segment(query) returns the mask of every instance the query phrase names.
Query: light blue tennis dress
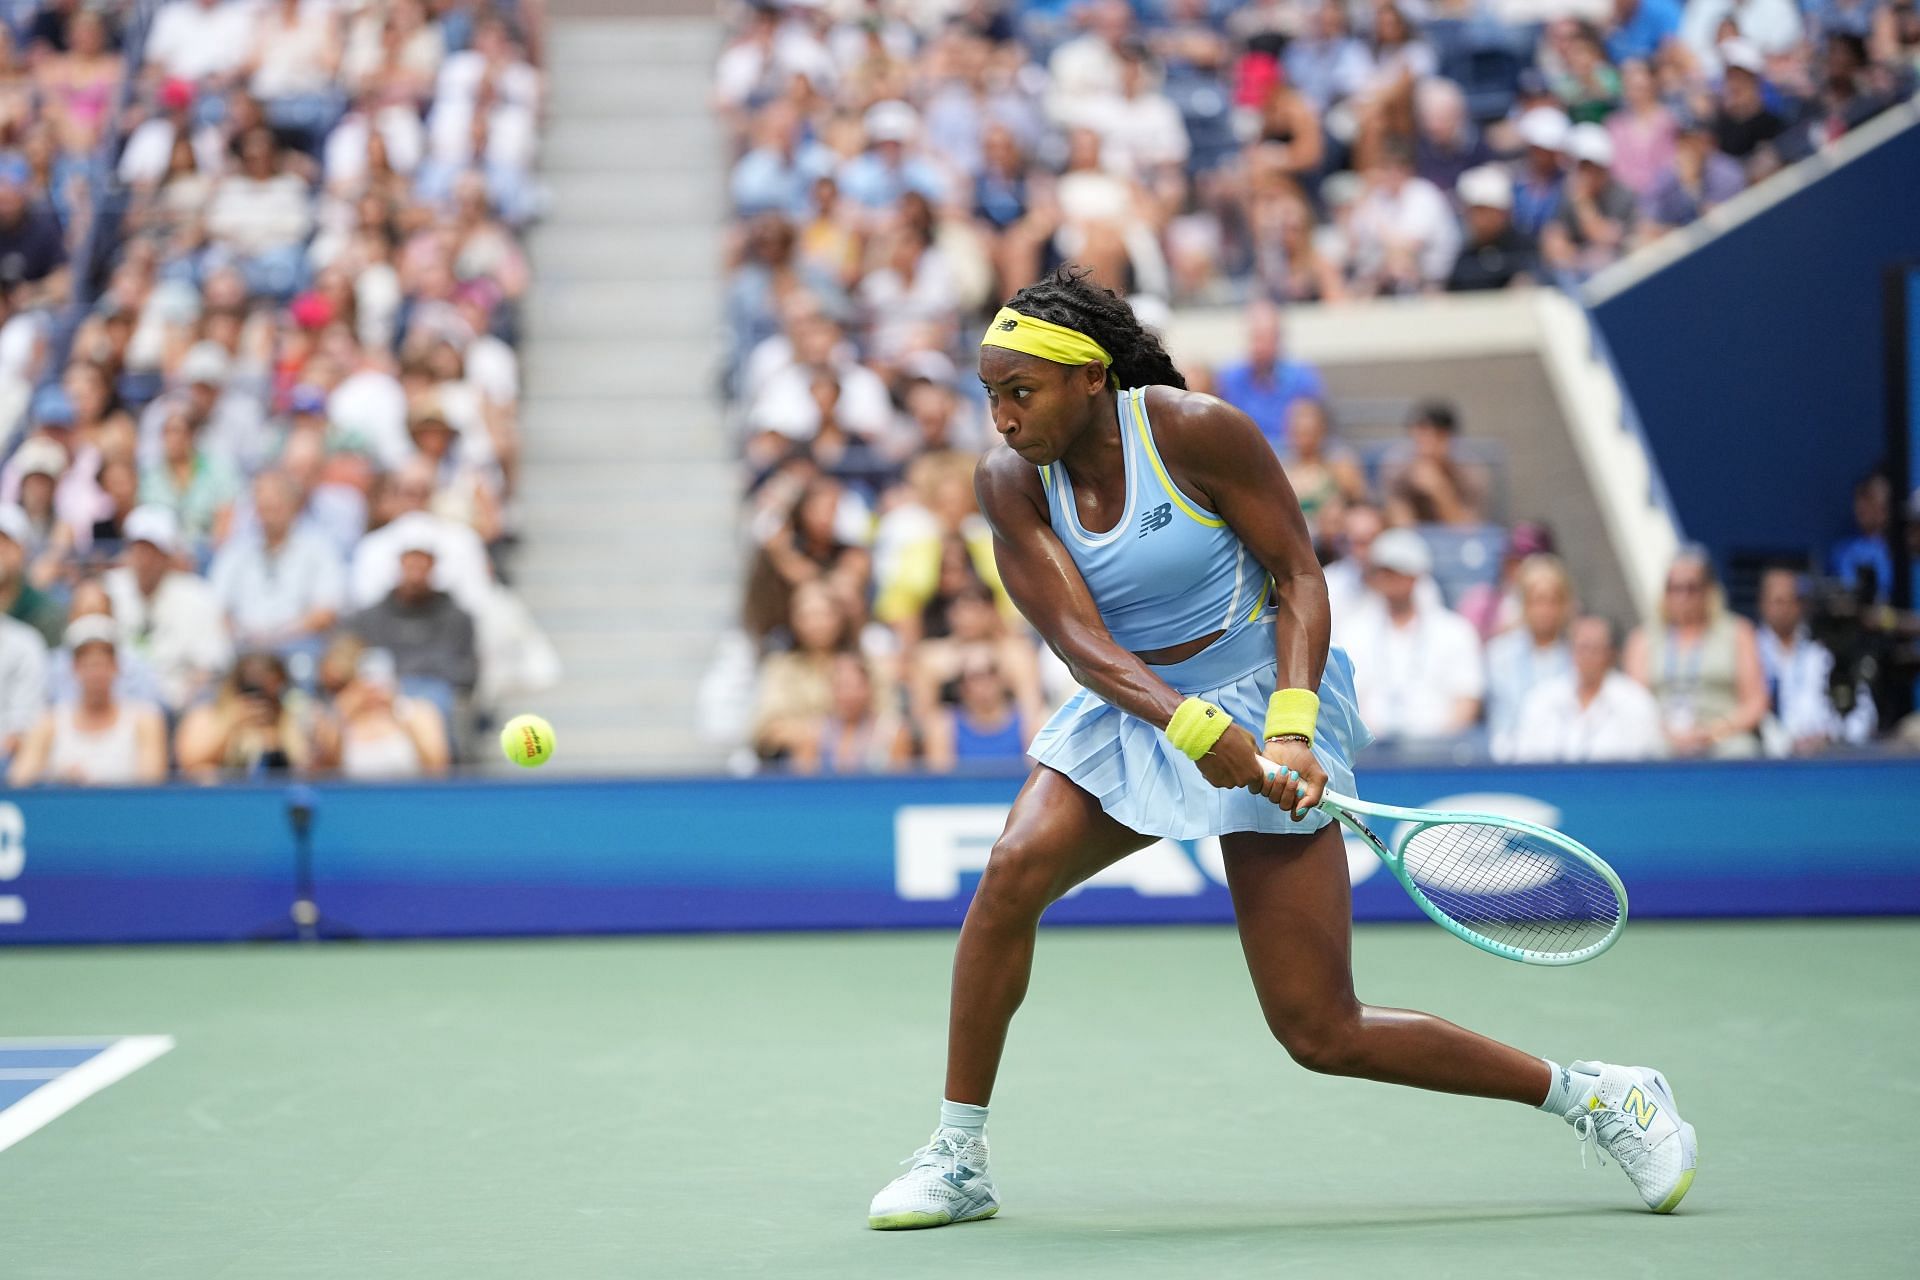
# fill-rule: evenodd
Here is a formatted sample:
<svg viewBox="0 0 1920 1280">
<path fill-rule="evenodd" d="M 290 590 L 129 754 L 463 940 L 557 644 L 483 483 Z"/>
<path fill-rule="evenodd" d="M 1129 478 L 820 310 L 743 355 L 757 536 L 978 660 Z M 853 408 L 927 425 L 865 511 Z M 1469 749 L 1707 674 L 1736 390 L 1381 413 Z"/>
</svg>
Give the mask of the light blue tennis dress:
<svg viewBox="0 0 1920 1280">
<path fill-rule="evenodd" d="M 1167 648 L 1223 629 L 1226 633 L 1199 654 L 1152 670 L 1177 691 L 1216 703 L 1259 739 L 1278 675 L 1267 574 L 1222 519 L 1196 505 L 1175 486 L 1154 445 L 1142 387 L 1118 394 L 1126 488 L 1124 511 L 1112 530 L 1094 535 L 1080 525 L 1066 468 L 1057 461 L 1042 470 L 1052 526 L 1078 566 L 1109 631 L 1120 646 L 1136 652 Z M 1128 715 L 1082 688 L 1045 724 L 1032 745 L 1030 756 L 1065 775 L 1097 799 L 1108 814 L 1137 833 L 1186 840 L 1244 830 L 1306 835 L 1331 820 L 1318 811 L 1295 823 L 1285 809 L 1245 789 L 1215 789 L 1158 726 Z M 1373 741 L 1357 712 L 1351 663 L 1343 649 L 1332 648 L 1317 692 L 1321 702 L 1313 750 L 1334 789 L 1353 795 L 1352 757 Z"/>
</svg>

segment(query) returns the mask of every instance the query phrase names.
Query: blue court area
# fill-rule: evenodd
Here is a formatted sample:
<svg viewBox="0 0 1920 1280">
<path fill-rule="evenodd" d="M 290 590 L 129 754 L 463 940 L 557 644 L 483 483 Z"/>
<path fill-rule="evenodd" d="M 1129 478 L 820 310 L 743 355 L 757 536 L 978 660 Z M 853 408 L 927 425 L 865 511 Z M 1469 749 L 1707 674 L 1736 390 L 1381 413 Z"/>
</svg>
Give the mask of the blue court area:
<svg viewBox="0 0 1920 1280">
<path fill-rule="evenodd" d="M 117 1041 L 113 1036 L 99 1039 L 66 1041 L 0 1040 L 0 1112 L 10 1108 L 41 1087 L 98 1057 Z"/>
</svg>

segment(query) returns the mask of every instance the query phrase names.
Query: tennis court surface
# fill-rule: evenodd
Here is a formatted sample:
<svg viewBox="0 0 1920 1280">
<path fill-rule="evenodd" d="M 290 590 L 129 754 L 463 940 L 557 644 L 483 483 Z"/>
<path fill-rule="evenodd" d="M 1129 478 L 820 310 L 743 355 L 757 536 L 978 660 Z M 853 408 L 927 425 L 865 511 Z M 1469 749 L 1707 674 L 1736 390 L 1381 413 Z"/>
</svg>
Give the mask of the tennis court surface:
<svg viewBox="0 0 1920 1280">
<path fill-rule="evenodd" d="M 995 1166 L 1006 1207 L 998 1220 L 927 1233 L 866 1232 L 866 1201 L 931 1129 L 938 1100 L 950 935 L 937 933 L 262 948 L 17 951 L 5 958 L 0 1035 L 103 1044 L 120 1035 L 171 1036 L 174 1044 L 0 1153 L 0 1272 L 13 1280 L 119 1277 L 898 1276 L 1543 1275 L 1761 1276 L 1912 1275 L 1920 1172 L 1908 1133 L 1920 1047 L 1920 922 L 1633 925 L 1613 953 L 1573 971 L 1530 970 L 1486 957 L 1425 926 L 1362 928 L 1355 941 L 1361 992 L 1370 1002 L 1421 1005 L 1559 1059 L 1593 1055 L 1662 1066 L 1702 1138 L 1701 1176 L 1677 1215 L 1647 1216 L 1616 1169 L 1583 1168 L 1566 1127 L 1520 1108 L 1313 1077 L 1296 1069 L 1262 1031 L 1232 933 L 1222 929 L 1049 930 L 994 1107 Z"/>
</svg>

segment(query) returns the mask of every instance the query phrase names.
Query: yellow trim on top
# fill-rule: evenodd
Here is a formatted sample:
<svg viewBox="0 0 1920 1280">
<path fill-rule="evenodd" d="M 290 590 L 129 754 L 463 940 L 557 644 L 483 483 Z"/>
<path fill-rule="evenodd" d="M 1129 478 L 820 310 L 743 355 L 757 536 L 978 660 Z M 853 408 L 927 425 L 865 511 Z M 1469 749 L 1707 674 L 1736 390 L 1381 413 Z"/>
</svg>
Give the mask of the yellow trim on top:
<svg viewBox="0 0 1920 1280">
<path fill-rule="evenodd" d="M 1164 466 L 1153 443 L 1144 408 L 1144 389 L 1131 394 L 1134 421 L 1147 457 L 1168 495 L 1180 510 L 1199 524 L 1211 528 L 1221 528 L 1227 526 L 1224 519 L 1206 514 L 1192 505 L 1171 478 Z"/>
</svg>

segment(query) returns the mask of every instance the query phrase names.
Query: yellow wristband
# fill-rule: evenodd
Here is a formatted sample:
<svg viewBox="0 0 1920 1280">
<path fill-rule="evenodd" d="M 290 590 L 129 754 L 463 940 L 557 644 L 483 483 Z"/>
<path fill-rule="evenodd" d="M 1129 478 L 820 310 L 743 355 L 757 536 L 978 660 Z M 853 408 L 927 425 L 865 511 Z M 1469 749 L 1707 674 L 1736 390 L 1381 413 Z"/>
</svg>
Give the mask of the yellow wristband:
<svg viewBox="0 0 1920 1280">
<path fill-rule="evenodd" d="M 1276 691 L 1270 698 L 1264 731 L 1265 739 L 1293 735 L 1305 737 L 1310 745 L 1313 741 L 1319 706 L 1319 699 L 1313 690 L 1289 688 Z"/>
<path fill-rule="evenodd" d="M 1166 734 L 1173 745 L 1196 762 L 1207 754 L 1231 725 L 1231 719 L 1219 706 L 1191 696 L 1176 710 L 1166 729 Z"/>
</svg>

